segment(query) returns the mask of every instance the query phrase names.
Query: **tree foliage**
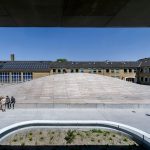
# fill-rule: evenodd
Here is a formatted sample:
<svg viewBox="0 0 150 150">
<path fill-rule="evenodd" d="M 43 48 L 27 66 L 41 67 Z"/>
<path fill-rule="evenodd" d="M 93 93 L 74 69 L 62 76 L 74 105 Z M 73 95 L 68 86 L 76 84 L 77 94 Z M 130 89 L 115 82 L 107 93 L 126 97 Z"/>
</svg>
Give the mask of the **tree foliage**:
<svg viewBox="0 0 150 150">
<path fill-rule="evenodd" d="M 55 61 L 59 62 L 67 62 L 67 59 L 63 58 L 60 58 Z"/>
</svg>

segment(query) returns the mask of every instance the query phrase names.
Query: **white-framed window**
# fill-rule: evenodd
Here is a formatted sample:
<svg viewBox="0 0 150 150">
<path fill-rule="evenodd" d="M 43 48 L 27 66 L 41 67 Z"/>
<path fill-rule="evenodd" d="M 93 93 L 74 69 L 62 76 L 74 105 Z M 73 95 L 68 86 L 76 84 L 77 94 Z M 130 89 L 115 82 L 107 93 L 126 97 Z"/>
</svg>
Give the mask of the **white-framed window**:
<svg viewBox="0 0 150 150">
<path fill-rule="evenodd" d="M 25 81 L 29 81 L 33 79 L 33 76 L 32 72 L 24 72 L 23 75 L 23 79 L 24 83 Z"/>
<path fill-rule="evenodd" d="M 84 73 L 84 69 L 82 68 L 80 68 L 80 73 Z"/>
<path fill-rule="evenodd" d="M 148 68 L 144 68 L 144 73 L 149 73 L 149 69 Z"/>
<path fill-rule="evenodd" d="M 21 72 L 12 72 L 12 76 L 11 74 L 12 78 L 12 83 L 16 83 L 21 82 Z"/>
<path fill-rule="evenodd" d="M 9 83 L 10 81 L 9 72 L 0 72 L 0 83 Z"/>
</svg>

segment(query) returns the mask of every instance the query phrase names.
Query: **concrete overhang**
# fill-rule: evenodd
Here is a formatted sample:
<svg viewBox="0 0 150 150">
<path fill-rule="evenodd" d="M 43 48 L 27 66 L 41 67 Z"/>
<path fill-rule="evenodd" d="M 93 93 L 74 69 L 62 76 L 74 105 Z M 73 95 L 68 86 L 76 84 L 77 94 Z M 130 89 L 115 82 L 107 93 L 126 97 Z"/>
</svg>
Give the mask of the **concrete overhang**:
<svg viewBox="0 0 150 150">
<path fill-rule="evenodd" d="M 0 27 L 28 27 L 32 26 L 37 27 L 150 27 L 150 0 L 0 0 Z"/>
</svg>

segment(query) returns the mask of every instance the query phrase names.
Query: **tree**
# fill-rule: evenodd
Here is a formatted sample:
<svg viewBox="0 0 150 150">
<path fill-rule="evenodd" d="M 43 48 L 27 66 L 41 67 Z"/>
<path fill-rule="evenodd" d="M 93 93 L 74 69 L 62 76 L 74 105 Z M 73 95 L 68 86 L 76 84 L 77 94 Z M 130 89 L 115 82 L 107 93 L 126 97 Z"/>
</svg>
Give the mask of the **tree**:
<svg viewBox="0 0 150 150">
<path fill-rule="evenodd" d="M 67 59 L 63 58 L 60 58 L 55 61 L 59 62 L 67 62 Z"/>
</svg>

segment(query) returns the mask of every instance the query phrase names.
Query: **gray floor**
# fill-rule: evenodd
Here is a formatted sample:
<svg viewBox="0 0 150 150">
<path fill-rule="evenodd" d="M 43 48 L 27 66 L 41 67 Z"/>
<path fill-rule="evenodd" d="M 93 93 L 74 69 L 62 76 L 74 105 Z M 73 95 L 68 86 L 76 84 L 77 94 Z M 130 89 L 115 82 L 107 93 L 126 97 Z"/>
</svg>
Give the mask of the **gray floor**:
<svg viewBox="0 0 150 150">
<path fill-rule="evenodd" d="M 132 126 L 142 130 L 146 132 L 150 133 L 150 116 L 145 115 L 148 114 L 150 114 L 150 109 L 136 109 L 138 110 L 130 109 L 16 109 L 14 110 L 8 110 L 5 112 L 0 112 L 0 129 L 7 126 L 17 122 L 33 120 L 81 120 L 104 120 L 117 122 Z M 131 112 L 134 110 L 136 112 Z"/>
</svg>

